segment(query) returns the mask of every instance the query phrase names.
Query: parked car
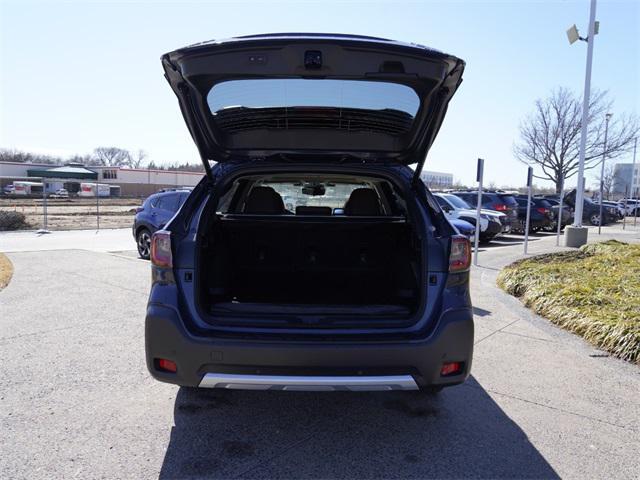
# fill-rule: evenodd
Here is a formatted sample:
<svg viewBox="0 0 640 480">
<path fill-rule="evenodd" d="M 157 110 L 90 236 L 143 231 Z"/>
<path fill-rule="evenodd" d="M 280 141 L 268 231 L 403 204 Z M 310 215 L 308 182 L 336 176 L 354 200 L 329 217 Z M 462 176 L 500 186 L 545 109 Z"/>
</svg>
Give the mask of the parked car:
<svg viewBox="0 0 640 480">
<path fill-rule="evenodd" d="M 549 203 L 551 209 L 552 219 L 552 223 L 542 229 L 545 231 L 553 232 L 557 231 L 557 221 L 560 211 L 562 216 L 561 223 L 561 230 L 567 225 L 570 225 L 573 221 L 573 209 L 563 201 L 562 211 L 560 205 L 559 197 L 551 196 L 542 196 L 540 197 L 534 197 L 534 199 L 542 199 Z"/>
<path fill-rule="evenodd" d="M 481 206 L 484 209 L 496 211 L 506 215 L 506 222 L 512 231 L 520 230 L 518 215 L 518 205 L 513 195 L 501 192 L 493 191 L 482 191 Z M 470 191 L 455 191 L 449 192 L 462 199 L 474 209 L 477 205 L 478 191 L 468 190 Z"/>
<path fill-rule="evenodd" d="M 472 224 L 464 220 L 456 218 L 448 218 L 449 222 L 457 229 L 460 234 L 471 240 L 475 237 L 475 226 Z"/>
<path fill-rule="evenodd" d="M 626 215 L 636 216 L 640 216 L 640 199 L 621 199 L 618 203 L 623 209 L 626 213 Z"/>
<path fill-rule="evenodd" d="M 596 226 L 600 224 L 600 206 L 589 199 L 583 196 L 583 213 L 582 220 Z M 602 225 L 617 222 L 617 209 L 612 207 L 603 208 L 603 220 Z M 565 202 L 575 211 L 576 192 L 575 188 L 565 195 Z"/>
<path fill-rule="evenodd" d="M 470 207 L 464 200 L 452 194 L 442 193 L 433 194 L 444 212 L 450 219 L 460 219 L 476 226 L 476 220 L 477 212 Z M 480 218 L 480 241 L 487 242 L 503 232 L 510 230 L 510 226 L 506 226 L 506 216 L 496 211 L 481 209 Z M 503 228 L 503 221 L 505 225 Z"/>
<path fill-rule="evenodd" d="M 5 195 L 9 195 L 13 194 L 15 190 L 15 186 L 12 184 L 10 184 L 3 187 L 3 191 Z"/>
<path fill-rule="evenodd" d="M 531 202 L 529 225 L 530 232 L 535 232 L 540 230 L 552 228 L 555 224 L 550 203 L 544 199 L 532 197 Z M 526 225 L 526 220 L 528 200 L 528 196 L 524 195 L 519 195 L 515 197 L 518 204 L 518 209 L 519 225 L 521 228 L 520 232 L 524 232 Z"/>
<path fill-rule="evenodd" d="M 152 376 L 161 381 L 192 387 L 274 390 L 436 390 L 463 382 L 470 373 L 473 348 L 473 318 L 469 290 L 470 242 L 455 231 L 420 178 L 429 148 L 441 125 L 448 104 L 460 84 L 465 63 L 460 59 L 422 46 L 369 37 L 331 34 L 268 34 L 198 44 L 163 55 L 162 62 L 167 79 L 178 98 L 183 115 L 201 155 L 206 173 L 177 214 L 151 240 L 152 283 L 145 325 L 147 366 Z"/>
<path fill-rule="evenodd" d="M 167 189 L 151 195 L 144 201 L 142 206 L 136 209 L 132 230 L 136 243 L 139 256 L 144 259 L 150 259 L 151 239 L 153 233 L 165 227 L 169 221 L 176 213 L 180 208 L 190 193 L 190 190 L 185 190 Z"/>
<path fill-rule="evenodd" d="M 604 200 L 605 201 L 602 201 L 603 208 L 607 208 L 611 211 L 615 211 L 618 220 L 622 220 L 624 218 L 625 214 L 625 207 L 616 202 Z M 600 202 L 594 202 L 599 206 Z"/>
<path fill-rule="evenodd" d="M 69 198 L 69 193 L 65 188 L 61 188 L 57 190 L 52 194 L 49 196 L 52 198 Z"/>
</svg>

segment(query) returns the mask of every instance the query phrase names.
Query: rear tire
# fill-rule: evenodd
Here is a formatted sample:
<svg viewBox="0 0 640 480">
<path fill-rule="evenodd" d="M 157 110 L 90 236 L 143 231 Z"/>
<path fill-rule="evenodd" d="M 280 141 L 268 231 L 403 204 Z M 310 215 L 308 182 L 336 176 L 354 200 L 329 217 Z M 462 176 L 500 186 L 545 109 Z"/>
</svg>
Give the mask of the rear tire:
<svg viewBox="0 0 640 480">
<path fill-rule="evenodd" d="M 589 218 L 590 224 L 596 226 L 600 225 L 600 218 L 598 214 L 592 214 Z"/>
<path fill-rule="evenodd" d="M 147 228 L 143 228 L 138 231 L 136 238 L 137 248 L 140 258 L 147 260 L 151 259 L 150 258 L 151 238 L 151 232 Z"/>
</svg>

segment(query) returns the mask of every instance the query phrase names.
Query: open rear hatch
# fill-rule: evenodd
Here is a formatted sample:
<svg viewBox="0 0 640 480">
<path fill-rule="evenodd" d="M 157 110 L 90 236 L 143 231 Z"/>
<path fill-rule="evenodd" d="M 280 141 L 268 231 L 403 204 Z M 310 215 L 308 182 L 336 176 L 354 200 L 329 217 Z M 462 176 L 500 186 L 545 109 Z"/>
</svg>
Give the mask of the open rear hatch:
<svg viewBox="0 0 640 480">
<path fill-rule="evenodd" d="M 346 162 L 369 170 L 369 163 L 417 165 L 413 179 L 416 185 L 428 151 L 436 136 L 449 103 L 461 81 L 465 63 L 458 58 L 422 46 L 369 37 L 328 34 L 272 34 L 201 43 L 163 55 L 164 74 L 178 98 L 181 110 L 214 188 L 212 198 L 223 194 L 227 179 L 215 183 L 209 162 L 251 163 L 249 170 L 256 171 L 256 160 L 268 160 L 260 165 L 276 166 L 281 173 L 302 172 L 312 163 L 315 172 L 345 169 Z M 269 192 L 278 186 L 246 178 L 245 206 L 223 212 L 213 199 L 198 227 L 198 300 L 203 316 L 216 325 L 260 324 L 314 328 L 409 325 L 424 317 L 422 308 L 426 303 L 426 227 L 421 215 L 374 206 L 393 203 L 393 189 L 398 187 L 405 206 L 418 204 L 403 178 L 397 186 L 370 179 L 351 193 L 360 198 L 361 210 L 347 208 L 351 194 L 338 205 L 310 202 L 287 211 L 286 193 Z M 258 210 L 245 207 L 256 203 Z M 333 182 L 322 178 L 327 187 Z"/>
<path fill-rule="evenodd" d="M 277 156 L 288 161 L 302 161 L 312 158 L 328 162 L 354 158 L 362 162 L 391 161 L 407 164 L 417 163 L 416 179 L 422 168 L 427 153 L 440 127 L 449 102 L 461 81 L 465 63 L 458 58 L 422 46 L 369 37 L 331 34 L 272 34 L 201 43 L 165 54 L 162 58 L 165 75 L 178 98 L 184 118 L 197 145 L 208 175 L 211 175 L 209 162 L 238 161 Z"/>
</svg>

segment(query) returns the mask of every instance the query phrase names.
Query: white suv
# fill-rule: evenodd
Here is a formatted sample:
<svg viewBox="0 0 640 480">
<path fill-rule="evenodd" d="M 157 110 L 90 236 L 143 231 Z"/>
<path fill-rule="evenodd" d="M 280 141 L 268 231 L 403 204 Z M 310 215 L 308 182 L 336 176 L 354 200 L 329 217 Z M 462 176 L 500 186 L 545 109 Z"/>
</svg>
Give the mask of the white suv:
<svg viewBox="0 0 640 480">
<path fill-rule="evenodd" d="M 434 196 L 445 214 L 450 218 L 460 219 L 468 222 L 475 226 L 476 224 L 476 210 L 456 195 L 444 193 L 436 193 Z M 480 241 L 487 242 L 507 230 L 502 226 L 507 224 L 505 214 L 491 210 L 481 209 L 480 222 Z"/>
<path fill-rule="evenodd" d="M 626 215 L 636 216 L 640 216 L 640 199 L 621 199 L 618 203 L 621 208 L 626 209 Z"/>
</svg>

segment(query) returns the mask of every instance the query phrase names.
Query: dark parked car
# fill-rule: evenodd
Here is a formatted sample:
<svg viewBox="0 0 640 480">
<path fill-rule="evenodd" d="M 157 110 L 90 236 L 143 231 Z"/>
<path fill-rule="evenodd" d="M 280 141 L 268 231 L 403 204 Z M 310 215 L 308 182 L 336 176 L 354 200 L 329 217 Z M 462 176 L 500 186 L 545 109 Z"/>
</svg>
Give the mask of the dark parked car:
<svg viewBox="0 0 640 480">
<path fill-rule="evenodd" d="M 190 192 L 189 190 L 170 190 L 157 193 L 150 196 L 144 201 L 142 206 L 136 209 L 133 227 L 133 235 L 136 241 L 138 253 L 142 259 L 150 259 L 151 238 L 152 234 L 164 227 L 180 208 L 188 196 Z"/>
<path fill-rule="evenodd" d="M 555 223 L 552 211 L 552 205 L 544 199 L 532 197 L 531 201 L 532 203 L 530 212 L 529 227 L 531 232 L 550 229 Z M 518 211 L 519 223 L 522 229 L 519 231 L 524 232 L 526 221 L 528 197 L 524 195 L 519 195 L 515 197 L 518 204 Z"/>
<path fill-rule="evenodd" d="M 492 191 L 482 191 L 482 203 L 481 207 L 485 209 L 497 211 L 505 214 L 512 231 L 522 230 L 519 224 L 518 209 L 518 204 L 512 194 Z M 470 190 L 468 191 L 457 191 L 451 193 L 461 198 L 472 207 L 477 207 L 478 192 Z"/>
<path fill-rule="evenodd" d="M 466 237 L 471 240 L 474 238 L 475 232 L 475 226 L 467 221 L 460 219 L 453 218 L 449 218 L 449 222 L 457 229 L 460 234 Z"/>
<path fill-rule="evenodd" d="M 600 224 L 600 205 L 585 197 L 583 197 L 583 211 L 582 220 L 596 226 Z M 616 207 L 607 207 L 603 205 L 603 220 L 602 225 L 616 222 L 618 218 L 617 209 Z M 565 202 L 575 211 L 576 192 L 575 188 L 565 195 Z"/>
<path fill-rule="evenodd" d="M 174 218 L 152 238 L 152 284 L 145 321 L 147 367 L 155 379 L 184 386 L 230 389 L 292 390 L 436 390 L 465 381 L 471 369 L 474 327 L 469 289 L 470 242 L 452 227 L 419 177 L 428 151 L 443 120 L 448 103 L 461 83 L 464 61 L 426 47 L 370 37 L 329 34 L 273 34 L 202 43 L 163 55 L 163 68 L 202 157 L 206 174 Z"/>
<path fill-rule="evenodd" d="M 543 228 L 543 230 L 553 232 L 557 231 L 557 219 L 560 213 L 560 204 L 559 197 L 553 196 L 540 196 L 533 199 L 542 199 L 551 205 L 551 211 L 553 220 L 551 224 Z M 563 201 L 562 211 L 561 230 L 567 225 L 570 225 L 573 221 L 573 209 Z"/>
</svg>

